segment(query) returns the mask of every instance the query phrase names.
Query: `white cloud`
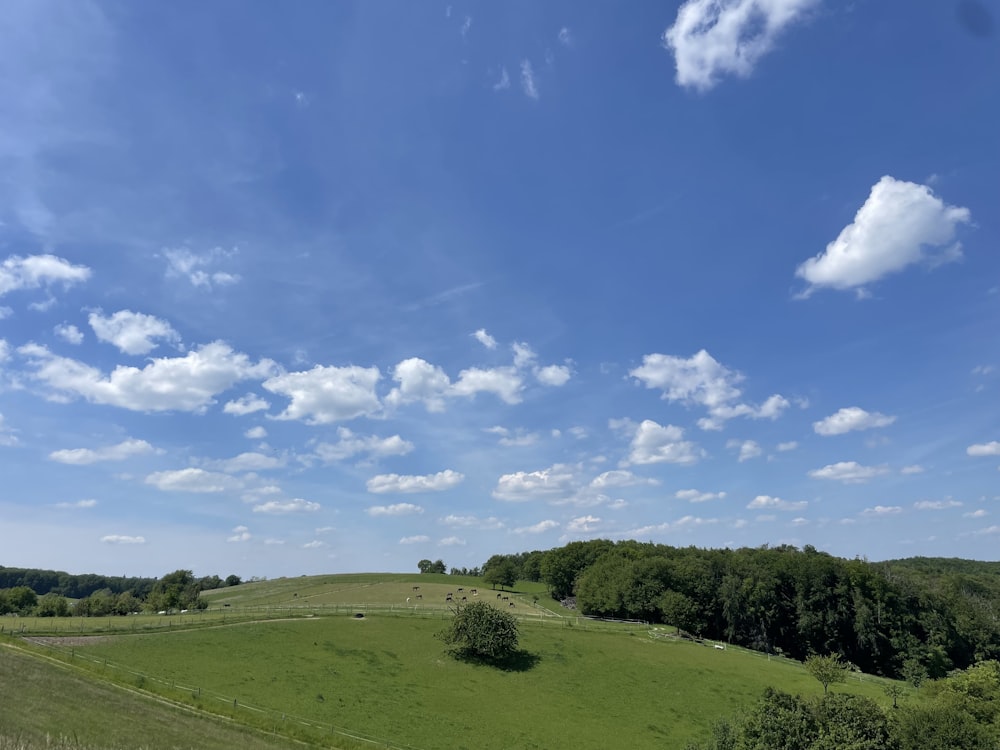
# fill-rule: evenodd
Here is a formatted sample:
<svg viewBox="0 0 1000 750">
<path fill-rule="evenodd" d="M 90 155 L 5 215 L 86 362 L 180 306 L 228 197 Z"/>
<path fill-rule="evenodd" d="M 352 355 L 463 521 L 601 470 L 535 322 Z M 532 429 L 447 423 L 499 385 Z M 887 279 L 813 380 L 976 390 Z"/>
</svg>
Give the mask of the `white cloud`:
<svg viewBox="0 0 1000 750">
<path fill-rule="evenodd" d="M 10 346 L 8 342 L 4 339 L 0 337 L 0 363 L 1 363 L 9 359 L 10 355 Z"/>
<path fill-rule="evenodd" d="M 88 280 L 92 272 L 87 266 L 75 265 L 65 259 L 48 254 L 23 257 L 15 255 L 9 257 L 0 264 L 0 296 L 18 290 L 47 288 L 60 283 L 64 288 Z"/>
<path fill-rule="evenodd" d="M 699 405 L 707 408 L 709 416 L 698 421 L 699 427 L 704 430 L 720 430 L 725 422 L 736 417 L 746 417 L 754 419 L 777 419 L 790 403 L 783 397 L 775 393 L 759 406 L 735 402 L 743 394 L 737 385 L 745 379 L 743 374 L 725 367 L 711 356 L 705 349 L 688 358 L 659 354 L 644 355 L 642 366 L 632 369 L 629 374 L 639 380 L 648 388 L 661 389 L 663 399 L 688 405 Z"/>
<path fill-rule="evenodd" d="M 466 541 L 463 539 L 456 536 L 452 536 L 441 539 L 438 544 L 441 546 L 462 546 L 466 545 Z"/>
<path fill-rule="evenodd" d="M 920 465 L 910 465 L 903 467 L 899 472 L 904 475 L 910 475 L 921 474 L 926 470 Z"/>
<path fill-rule="evenodd" d="M 493 91 L 499 91 L 510 89 L 510 78 L 506 67 L 501 67 L 500 72 L 500 78 L 493 85 Z"/>
<path fill-rule="evenodd" d="M 803 517 L 798 517 L 790 520 L 790 525 L 797 527 L 801 527 L 809 524 L 809 520 Z"/>
<path fill-rule="evenodd" d="M 963 513 L 963 517 L 976 518 L 980 518 L 985 517 L 989 515 L 988 511 L 984 509 L 976 509 L 978 510 Z"/>
<path fill-rule="evenodd" d="M 590 515 L 586 515 L 581 517 L 573 518 L 566 526 L 566 530 L 571 533 L 588 533 L 596 529 L 598 524 L 602 522 L 601 518 Z"/>
<path fill-rule="evenodd" d="M 411 452 L 414 448 L 413 443 L 403 439 L 398 434 L 385 438 L 372 435 L 368 436 L 357 435 L 347 428 L 342 427 L 337 430 L 339 440 L 335 443 L 320 442 L 315 447 L 315 453 L 322 461 L 329 463 L 344 460 L 363 453 L 370 458 L 405 455 Z"/>
<path fill-rule="evenodd" d="M 368 480 L 366 484 L 368 492 L 375 494 L 400 493 L 417 493 L 442 491 L 450 489 L 461 483 L 465 477 L 461 473 L 448 469 L 431 475 L 408 475 L 390 474 L 378 475 Z"/>
<path fill-rule="evenodd" d="M 650 478 L 640 477 L 627 470 L 610 470 L 599 475 L 592 480 L 590 484 L 592 488 L 601 490 L 616 487 L 622 487 L 638 485 L 648 485 L 655 486 L 661 484 L 658 480 Z"/>
<path fill-rule="evenodd" d="M 83 342 L 84 338 L 83 334 L 75 325 L 63 323 L 54 327 L 54 333 L 60 338 L 68 343 L 75 345 L 79 345 Z"/>
<path fill-rule="evenodd" d="M 935 501 L 931 501 L 927 500 L 915 502 L 914 504 L 914 508 L 920 510 L 942 510 L 950 508 L 962 507 L 963 503 L 959 501 L 948 499 L 949 500 Z"/>
<path fill-rule="evenodd" d="M 439 412 L 444 410 L 444 397 L 451 386 L 450 379 L 442 368 L 431 364 L 423 359 L 414 357 L 402 361 L 393 368 L 393 380 L 400 384 L 386 396 L 386 402 L 393 406 L 421 400 L 428 411 Z"/>
<path fill-rule="evenodd" d="M 785 501 L 780 498 L 764 495 L 759 495 L 746 506 L 749 509 L 768 509 L 786 511 L 798 511 L 807 507 L 808 501 Z"/>
<path fill-rule="evenodd" d="M 348 420 L 361 416 L 370 416 L 380 412 L 380 403 L 374 387 L 380 378 L 378 367 L 363 368 L 358 366 L 317 366 L 308 371 L 284 373 L 264 381 L 263 387 L 270 392 L 284 395 L 290 399 L 290 404 L 275 419 L 288 420 L 303 420 L 309 424 L 316 425 Z"/>
<path fill-rule="evenodd" d="M 780 452 L 785 452 L 792 451 L 798 448 L 798 441 L 790 441 L 777 444 L 777 450 Z"/>
<path fill-rule="evenodd" d="M 226 459 L 204 461 L 204 465 L 209 468 L 228 473 L 237 473 L 261 471 L 285 467 L 286 461 L 283 457 L 270 456 L 255 452 L 244 452 L 232 458 Z"/>
<path fill-rule="evenodd" d="M 13 315 L 13 309 L 8 306 L 0 306 L 0 320 L 5 319 Z"/>
<path fill-rule="evenodd" d="M 560 44 L 567 47 L 572 46 L 573 38 L 570 29 L 567 27 L 562 27 L 557 34 L 557 38 Z"/>
<path fill-rule="evenodd" d="M 267 435 L 267 430 L 262 426 L 259 425 L 248 429 L 244 432 L 244 436 L 249 439 L 264 439 Z"/>
<path fill-rule="evenodd" d="M 178 346 L 181 342 L 180 334 L 170 326 L 167 322 L 153 316 L 128 310 L 121 310 L 106 318 L 99 309 L 89 314 L 88 321 L 98 340 L 110 343 L 126 354 L 137 355 L 144 355 L 156 348 L 158 339 Z"/>
<path fill-rule="evenodd" d="M 224 413 L 238 416 L 242 416 L 259 411 L 268 409 L 271 405 L 267 401 L 253 393 L 249 393 L 237 399 L 227 402 L 223 408 Z"/>
<path fill-rule="evenodd" d="M 94 403 L 112 405 L 135 411 L 183 411 L 200 412 L 213 402 L 213 397 L 243 380 L 264 377 L 275 371 L 275 364 L 266 358 L 254 365 L 247 355 L 235 352 L 225 343 L 216 341 L 193 350 L 182 357 L 154 358 L 143 369 L 119 365 L 106 378 L 99 370 L 76 360 L 55 355 L 42 345 L 28 344 L 18 350 L 35 369 L 33 377 L 55 391 L 59 396 L 78 395 Z"/>
<path fill-rule="evenodd" d="M 167 277 L 185 277 L 193 286 L 210 290 L 215 286 L 228 286 L 239 282 L 241 276 L 224 271 L 211 269 L 217 262 L 235 256 L 236 250 L 226 251 L 221 248 L 215 248 L 202 255 L 198 255 L 186 248 L 164 249 L 163 254 L 167 261 Z"/>
<path fill-rule="evenodd" d="M 970 445 L 967 449 L 967 455 L 975 457 L 1000 456 L 1000 442 L 993 441 L 989 443 Z"/>
<path fill-rule="evenodd" d="M 304 512 L 315 512 L 321 510 L 321 504 L 298 498 L 287 500 L 274 500 L 255 505 L 252 509 L 254 513 L 280 514 Z"/>
<path fill-rule="evenodd" d="M 879 517 L 883 516 L 896 515 L 902 513 L 902 508 L 898 506 L 886 506 L 878 505 L 873 507 L 864 509 L 860 514 L 867 517 Z"/>
<path fill-rule="evenodd" d="M 226 542 L 236 543 L 248 541 L 252 536 L 247 526 L 241 526 L 234 527 L 233 531 L 233 535 L 227 538 Z"/>
<path fill-rule="evenodd" d="M 530 60 L 525 59 L 520 63 L 521 75 L 521 82 L 522 90 L 526 96 L 535 100 L 539 100 L 539 92 L 537 86 L 533 69 Z"/>
<path fill-rule="evenodd" d="M 543 520 L 533 525 L 514 529 L 514 533 L 519 534 L 540 534 L 553 529 L 558 528 L 560 524 L 556 521 L 552 520 Z"/>
<path fill-rule="evenodd" d="M 85 465 L 105 461 L 121 461 L 136 455 L 140 455 L 158 452 L 151 444 L 144 440 L 129 438 L 124 441 L 115 445 L 94 449 L 81 448 L 56 450 L 49 454 L 49 459 L 62 463 L 76 465 Z"/>
<path fill-rule="evenodd" d="M 284 545 L 286 541 L 274 538 L 273 538 L 269 538 L 264 540 L 264 544 L 269 546 L 276 545 Z"/>
<path fill-rule="evenodd" d="M 528 344 L 521 342 L 516 342 L 511 346 L 514 356 L 514 367 L 521 368 L 531 366 L 538 357 Z"/>
<path fill-rule="evenodd" d="M 897 420 L 895 416 L 888 416 L 878 412 L 870 413 L 859 407 L 847 407 L 824 419 L 813 423 L 814 430 L 818 435 L 829 436 L 844 434 L 851 431 L 860 431 L 888 426 Z"/>
<path fill-rule="evenodd" d="M 782 31 L 791 24 L 803 18 L 805 14 L 819 0 L 688 0 L 679 8 L 676 20 L 663 34 L 663 45 L 674 53 L 676 67 L 676 81 L 678 85 L 706 91 L 715 86 L 724 75 L 749 76 L 760 59 L 771 50 Z"/>
<path fill-rule="evenodd" d="M 160 471 L 148 475 L 145 479 L 145 483 L 154 486 L 163 491 L 170 491 L 200 493 L 218 493 L 236 490 L 242 486 L 240 481 L 226 474 L 211 472 L 198 468 L 188 468 L 180 470 Z"/>
<path fill-rule="evenodd" d="M 128 545 L 137 544 L 145 544 L 147 540 L 142 536 L 112 535 L 107 535 L 100 538 L 101 543 L 114 544 L 124 544 Z"/>
<path fill-rule="evenodd" d="M 564 499 L 574 494 L 577 488 L 576 477 L 572 467 L 560 463 L 546 469 L 529 472 L 521 471 L 502 475 L 492 493 L 493 498 L 505 501 L 520 502 L 538 499 Z"/>
<path fill-rule="evenodd" d="M 450 514 L 438 520 L 444 525 L 453 527 L 472 528 L 483 530 L 497 530 L 504 527 L 504 523 L 497 518 L 492 516 L 487 518 L 480 518 L 476 516 L 463 516 Z"/>
<path fill-rule="evenodd" d="M 1000 534 L 1000 525 L 995 525 L 971 532 L 976 535 L 985 535 Z"/>
<path fill-rule="evenodd" d="M 499 444 L 508 447 L 521 447 L 531 445 L 537 442 L 539 438 L 538 433 L 525 433 L 521 427 L 513 432 L 506 428 L 498 425 L 489 428 L 485 428 L 484 431 L 499 436 Z"/>
<path fill-rule="evenodd" d="M 460 396 L 472 396 L 480 392 L 486 392 L 493 393 L 506 403 L 511 404 L 520 403 L 523 384 L 522 378 L 517 372 L 515 368 L 504 367 L 489 369 L 470 368 L 460 372 L 458 380 L 452 385 L 450 393 Z"/>
<path fill-rule="evenodd" d="M 533 371 L 536 378 L 542 384 L 555 387 L 559 387 L 565 384 L 571 378 L 571 371 L 568 366 L 560 365 L 550 365 L 536 368 Z"/>
<path fill-rule="evenodd" d="M 74 502 L 64 502 L 56 503 L 56 508 L 67 509 L 89 509 L 97 506 L 98 502 L 96 499 L 84 499 Z"/>
<path fill-rule="evenodd" d="M 471 335 L 478 340 L 482 345 L 491 350 L 496 349 L 498 344 L 494 337 L 489 334 L 484 328 L 480 328 Z"/>
<path fill-rule="evenodd" d="M 7 447 L 11 447 L 19 444 L 19 440 L 14 433 L 16 431 L 4 425 L 4 416 L 0 413 L 0 446 Z"/>
<path fill-rule="evenodd" d="M 46 312 L 54 307 L 58 303 L 55 297 L 50 295 L 45 300 L 29 303 L 28 308 L 31 310 L 39 312 Z"/>
<path fill-rule="evenodd" d="M 816 288 L 825 287 L 841 290 L 853 289 L 863 290 L 864 286 L 918 262 L 932 266 L 956 260 L 961 257 L 961 245 L 954 241 L 957 225 L 971 222 L 969 209 L 946 205 L 934 195 L 929 187 L 884 176 L 872 188 L 867 200 L 857 213 L 852 224 L 843 229 L 837 239 L 829 244 L 824 252 L 802 263 L 795 273 L 811 285 L 800 295 L 807 298 Z"/>
<path fill-rule="evenodd" d="M 416 535 L 410 536 L 403 537 L 399 540 L 399 544 L 405 545 L 412 544 L 422 543 L 426 543 L 430 541 L 429 537 L 425 535 Z"/>
<path fill-rule="evenodd" d="M 368 508 L 366 512 L 372 517 L 387 516 L 396 516 L 418 514 L 422 514 L 425 510 L 421 506 L 409 503 L 399 503 L 386 506 L 372 506 Z"/>
<path fill-rule="evenodd" d="M 762 450 L 759 444 L 752 440 L 741 441 L 739 440 L 731 440 L 726 443 L 728 448 L 739 448 L 738 462 L 742 463 L 753 458 L 758 457 L 762 454 Z"/>
<path fill-rule="evenodd" d="M 686 500 L 693 503 L 697 503 L 720 499 L 725 499 L 727 492 L 712 493 L 708 492 L 701 492 L 695 489 L 686 489 L 675 492 L 674 498 L 681 500 Z"/>
<path fill-rule="evenodd" d="M 301 545 L 301 549 L 317 549 L 326 546 L 326 543 L 320 540 L 315 540 L 308 542 Z"/>
<path fill-rule="evenodd" d="M 841 481 L 847 483 L 863 483 L 875 477 L 889 473 L 888 467 L 884 465 L 876 466 L 864 466 L 852 461 L 847 462 L 839 462 L 825 466 L 819 469 L 808 472 L 809 476 L 815 478 Z"/>
<path fill-rule="evenodd" d="M 683 429 L 673 425 L 663 426 L 651 420 L 644 420 L 636 429 L 631 444 L 629 457 L 621 465 L 637 464 L 642 465 L 658 463 L 672 463 L 686 465 L 695 463 L 707 454 L 693 442 L 683 440 Z"/>
</svg>

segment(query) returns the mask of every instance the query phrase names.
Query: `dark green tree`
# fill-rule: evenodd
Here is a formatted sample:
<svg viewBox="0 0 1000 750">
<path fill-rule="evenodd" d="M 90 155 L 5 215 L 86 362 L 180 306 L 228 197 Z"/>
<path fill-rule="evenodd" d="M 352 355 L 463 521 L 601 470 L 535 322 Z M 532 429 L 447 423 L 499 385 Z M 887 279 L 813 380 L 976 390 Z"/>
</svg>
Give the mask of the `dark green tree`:
<svg viewBox="0 0 1000 750">
<path fill-rule="evenodd" d="M 35 611 L 36 615 L 40 617 L 62 617 L 69 616 L 70 612 L 66 598 L 60 595 L 50 592 L 39 598 Z"/>
<path fill-rule="evenodd" d="M 511 614 L 483 601 L 477 601 L 464 605 L 459 605 L 452 620 L 446 628 L 438 633 L 438 637 L 446 643 L 456 655 L 492 661 L 500 661 L 511 656 L 517 651 L 519 635 L 517 619 Z"/>
<path fill-rule="evenodd" d="M 511 587 L 517 582 L 517 568 L 514 562 L 510 559 L 505 557 L 486 568 L 483 575 L 484 582 L 490 584 L 494 590 L 498 584 L 502 589 L 505 587 Z"/>
<path fill-rule="evenodd" d="M 240 577 L 234 574 L 228 576 L 225 580 L 225 585 L 230 587 L 239 585 L 243 582 Z"/>
</svg>

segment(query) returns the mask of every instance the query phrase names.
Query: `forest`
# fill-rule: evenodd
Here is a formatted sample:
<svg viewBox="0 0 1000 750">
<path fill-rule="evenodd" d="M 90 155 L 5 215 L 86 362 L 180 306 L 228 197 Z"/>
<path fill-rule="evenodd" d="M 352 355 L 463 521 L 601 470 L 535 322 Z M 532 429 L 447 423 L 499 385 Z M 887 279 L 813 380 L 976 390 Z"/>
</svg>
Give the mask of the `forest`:
<svg viewBox="0 0 1000 750">
<path fill-rule="evenodd" d="M 802 660 L 811 655 L 837 654 L 861 671 L 893 677 L 942 677 L 949 672 L 1000 656 L 1000 563 L 918 557 L 881 562 L 838 558 L 807 545 L 730 549 L 677 548 L 661 544 L 600 540 L 573 542 L 555 549 L 491 557 L 482 567 L 485 578 L 501 565 L 515 567 L 518 579 L 546 582 L 553 597 L 575 607 L 585 615 L 666 623 L 693 637 L 714 639 Z"/>
</svg>

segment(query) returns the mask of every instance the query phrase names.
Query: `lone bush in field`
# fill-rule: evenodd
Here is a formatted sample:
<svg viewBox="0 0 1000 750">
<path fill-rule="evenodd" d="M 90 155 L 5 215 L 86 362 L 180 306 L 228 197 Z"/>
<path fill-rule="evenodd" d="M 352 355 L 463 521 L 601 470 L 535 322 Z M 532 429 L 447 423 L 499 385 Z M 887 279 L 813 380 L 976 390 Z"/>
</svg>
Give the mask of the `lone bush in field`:
<svg viewBox="0 0 1000 750">
<path fill-rule="evenodd" d="M 517 619 L 511 614 L 501 610 L 483 601 L 477 601 L 464 605 L 459 605 L 451 622 L 446 628 L 438 633 L 438 637 L 450 646 L 457 655 L 493 661 L 501 661 L 513 656 L 517 652 L 519 635 Z"/>
</svg>

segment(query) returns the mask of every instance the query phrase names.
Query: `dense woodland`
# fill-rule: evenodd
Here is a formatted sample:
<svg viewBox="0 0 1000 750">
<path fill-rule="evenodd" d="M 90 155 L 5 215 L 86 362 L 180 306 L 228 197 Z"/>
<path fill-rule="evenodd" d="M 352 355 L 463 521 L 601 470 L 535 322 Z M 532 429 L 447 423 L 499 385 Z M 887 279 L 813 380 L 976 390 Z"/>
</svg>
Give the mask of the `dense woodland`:
<svg viewBox="0 0 1000 750">
<path fill-rule="evenodd" d="M 668 623 L 687 633 L 801 659 L 813 654 L 838 654 L 862 671 L 896 677 L 941 676 L 981 661 L 1000 658 L 1000 563 L 924 558 L 871 563 L 862 559 L 844 560 L 807 546 L 800 550 L 791 546 L 730 549 L 681 548 L 631 541 L 597 540 L 571 543 L 556 549 L 490 557 L 482 571 L 488 580 L 500 566 L 515 568 L 515 578 L 547 582 L 555 599 L 575 599 L 575 606 L 585 615 Z"/>
</svg>

